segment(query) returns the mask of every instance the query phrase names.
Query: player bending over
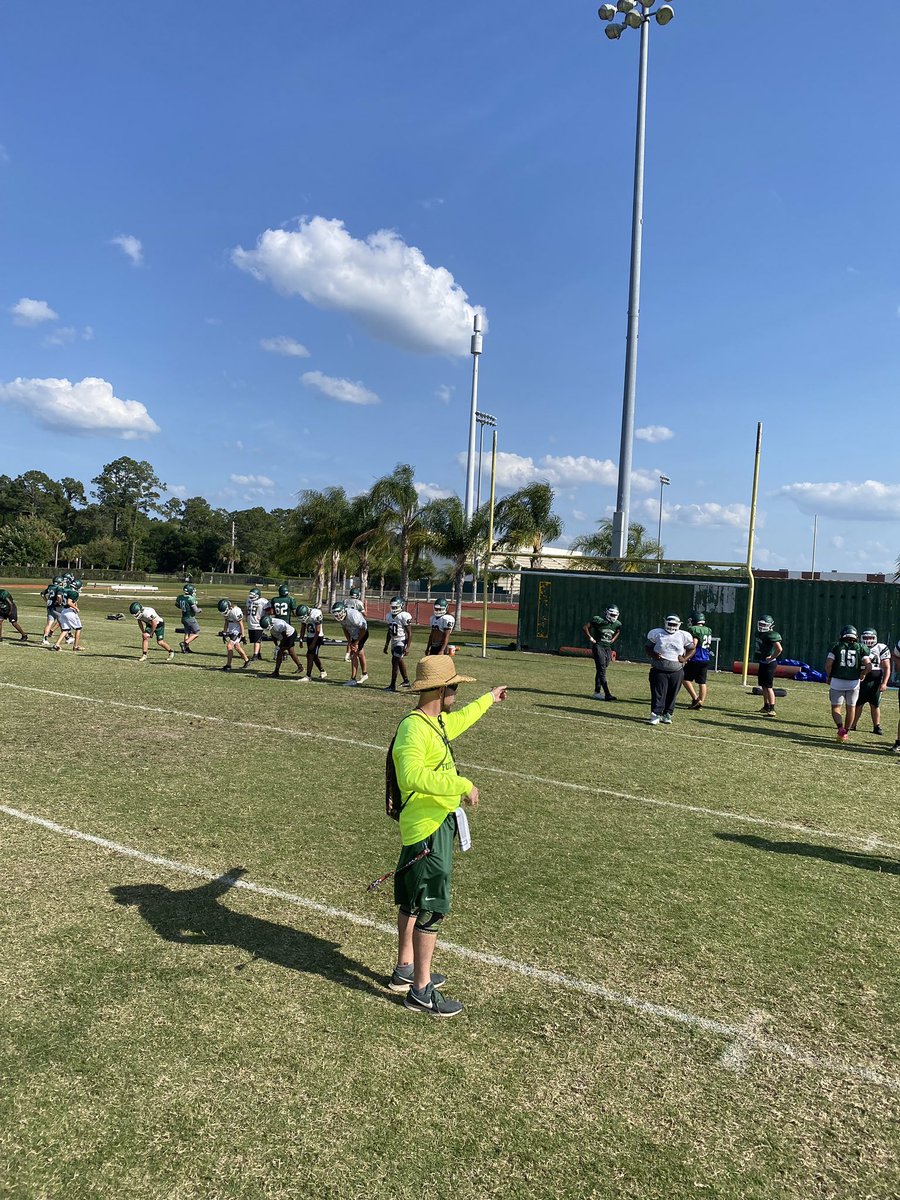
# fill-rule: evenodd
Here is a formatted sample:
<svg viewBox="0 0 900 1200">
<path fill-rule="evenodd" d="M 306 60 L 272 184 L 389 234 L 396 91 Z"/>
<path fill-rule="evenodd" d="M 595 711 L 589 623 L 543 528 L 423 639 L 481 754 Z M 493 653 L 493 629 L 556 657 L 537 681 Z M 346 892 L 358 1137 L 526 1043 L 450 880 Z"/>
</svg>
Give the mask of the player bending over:
<svg viewBox="0 0 900 1200">
<path fill-rule="evenodd" d="M 21 641 L 28 641 L 28 635 L 18 623 L 18 612 L 14 597 L 7 589 L 0 589 L 0 641 L 3 641 L 3 623 L 8 620 L 13 627 L 19 632 Z"/>
<path fill-rule="evenodd" d="M 165 623 L 155 609 L 149 606 L 143 606 L 139 601 L 133 601 L 129 607 L 129 612 L 136 617 L 142 638 L 141 655 L 138 662 L 145 662 L 148 658 L 148 651 L 151 635 L 160 647 L 167 652 L 167 662 L 174 658 L 174 652 L 165 640 Z"/>
<path fill-rule="evenodd" d="M 296 667 L 298 673 L 303 674 L 303 666 L 294 649 L 297 638 L 297 630 L 285 620 L 266 614 L 260 618 L 261 630 L 269 632 L 277 644 L 277 649 L 274 669 L 270 676 L 277 679 L 280 675 L 280 668 L 285 657 L 289 655 Z"/>
<path fill-rule="evenodd" d="M 349 608 L 345 602 L 337 601 L 332 608 L 332 616 L 339 622 L 347 640 L 347 655 L 351 664 L 351 676 L 344 686 L 359 686 L 368 680 L 366 657 L 364 648 L 369 635 L 367 620 L 358 608 Z"/>
<path fill-rule="evenodd" d="M 327 679 L 327 674 L 319 656 L 319 650 L 323 641 L 322 627 L 323 623 L 323 614 L 320 608 L 300 604 L 296 611 L 301 637 L 306 641 L 306 674 L 300 682 L 311 682 L 313 665 L 319 670 L 319 679 Z"/>
</svg>

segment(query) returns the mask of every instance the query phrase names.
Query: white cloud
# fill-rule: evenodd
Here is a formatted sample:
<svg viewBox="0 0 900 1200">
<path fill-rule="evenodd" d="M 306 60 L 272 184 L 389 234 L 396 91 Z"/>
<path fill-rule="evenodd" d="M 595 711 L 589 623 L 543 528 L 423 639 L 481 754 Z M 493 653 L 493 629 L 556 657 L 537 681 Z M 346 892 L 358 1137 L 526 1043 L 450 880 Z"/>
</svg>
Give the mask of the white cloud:
<svg viewBox="0 0 900 1200">
<path fill-rule="evenodd" d="M 420 501 L 426 502 L 431 500 L 448 498 L 454 494 L 451 490 L 442 488 L 438 485 L 433 483 L 415 482 L 414 486 L 419 497 Z"/>
<path fill-rule="evenodd" d="M 125 254 L 134 266 L 138 266 L 142 265 L 143 259 L 143 249 L 141 241 L 136 236 L 123 234 L 110 239 L 110 244 L 120 247 Z"/>
<path fill-rule="evenodd" d="M 449 404 L 455 389 L 451 386 L 445 385 L 441 385 L 435 390 L 435 395 L 443 404 Z"/>
<path fill-rule="evenodd" d="M 186 485 L 176 484 L 178 485 L 169 485 L 168 488 L 169 493 L 178 498 L 183 499 L 187 497 L 188 493 L 188 489 Z"/>
<path fill-rule="evenodd" d="M 159 427 L 141 402 L 116 398 L 111 384 L 104 379 L 88 377 L 76 382 L 57 378 L 35 379 L 18 378 L 9 383 L 0 384 L 0 401 L 17 405 L 46 427 L 65 432 L 83 434 L 114 434 L 126 439 L 140 438 L 159 432 Z"/>
<path fill-rule="evenodd" d="M 56 346 L 69 344 L 74 341 L 77 335 L 77 331 L 74 327 L 62 326 L 55 329 L 45 337 L 44 344 L 48 346 Z"/>
<path fill-rule="evenodd" d="M 649 425 L 651 426 L 642 427 L 635 430 L 635 438 L 650 443 L 658 443 L 672 439 L 675 435 L 673 431 L 667 427 L 658 425 Z"/>
<path fill-rule="evenodd" d="M 317 216 L 301 220 L 298 230 L 269 229 L 260 235 L 255 250 L 234 249 L 232 256 L 234 264 L 286 295 L 299 295 L 315 307 L 346 312 L 374 337 L 403 349 L 426 354 L 468 355 L 473 318 L 481 309 L 469 305 L 467 296 L 446 268 L 430 266 L 420 249 L 408 245 L 392 230 L 378 230 L 363 241 L 353 237 L 340 220 Z"/>
<path fill-rule="evenodd" d="M 896 520 L 900 515 L 900 484 L 889 484 L 872 480 L 860 482 L 830 482 L 822 483 L 800 482 L 789 484 L 777 489 L 776 494 L 792 499 L 801 511 L 810 515 L 822 514 L 856 520 Z"/>
<path fill-rule="evenodd" d="M 497 482 L 500 487 L 518 488 L 535 481 L 547 482 L 556 487 L 572 487 L 584 484 L 598 484 L 604 486 L 617 486 L 617 465 L 608 459 L 600 460 L 586 456 L 567 456 L 544 455 L 537 462 L 531 457 L 510 452 L 498 451 L 497 460 Z M 658 474 L 644 471 L 633 471 L 632 476 L 632 487 L 638 490 L 651 490 L 658 486 Z M 466 454 L 462 453 L 457 456 L 460 463 L 464 466 L 466 462 Z"/>
<path fill-rule="evenodd" d="M 21 326 L 34 326 L 44 322 L 58 319 L 58 313 L 52 309 L 46 301 L 23 297 L 8 310 L 13 314 L 14 324 Z"/>
<path fill-rule="evenodd" d="M 361 382 L 354 382 L 346 379 L 327 376 L 319 371 L 311 371 L 303 374 L 301 378 L 305 386 L 317 390 L 328 397 L 341 402 L 357 405 L 371 405 L 380 403 L 379 396 L 365 387 Z"/>
<path fill-rule="evenodd" d="M 230 481 L 241 486 L 248 486 L 252 485 L 264 489 L 270 489 L 276 486 L 274 481 L 265 475 L 257 475 L 231 474 L 229 477 Z"/>
<path fill-rule="evenodd" d="M 306 358 L 310 356 L 309 350 L 303 345 L 291 337 L 283 336 L 261 339 L 260 346 L 266 351 L 284 356 Z"/>
<path fill-rule="evenodd" d="M 749 524 L 750 510 L 748 505 L 739 503 L 725 504 L 714 502 L 706 502 L 698 504 L 669 504 L 664 497 L 663 510 L 663 524 L 677 524 L 698 527 L 729 527 L 747 530 Z M 640 507 L 645 517 L 656 519 L 658 515 L 658 499 L 647 497 Z M 761 528 L 764 524 L 764 515 L 757 512 L 757 526 Z"/>
</svg>

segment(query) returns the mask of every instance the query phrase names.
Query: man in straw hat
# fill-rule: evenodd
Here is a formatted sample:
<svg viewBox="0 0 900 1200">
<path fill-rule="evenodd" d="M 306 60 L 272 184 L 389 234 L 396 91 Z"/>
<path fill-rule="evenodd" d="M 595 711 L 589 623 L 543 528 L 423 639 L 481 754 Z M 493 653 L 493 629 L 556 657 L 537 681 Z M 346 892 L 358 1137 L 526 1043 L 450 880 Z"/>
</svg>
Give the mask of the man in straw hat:
<svg viewBox="0 0 900 1200">
<path fill-rule="evenodd" d="M 453 712 L 458 684 L 476 681 L 457 672 L 454 657 L 429 655 L 418 662 L 413 688 L 419 695 L 418 707 L 400 722 L 392 752 L 401 799 L 400 818 L 402 849 L 395 876 L 394 895 L 398 908 L 398 963 L 389 982 L 393 991 L 406 991 L 405 1008 L 444 1017 L 457 1016 L 464 1008 L 460 1002 L 446 999 L 437 988 L 446 977 L 430 973 L 438 926 L 450 908 L 453 840 L 457 832 L 457 809 L 461 803 L 475 808 L 479 799 L 478 787 L 457 772 L 450 742 L 475 723 L 492 705 L 506 699 L 507 686 L 496 687 L 457 712 Z"/>
</svg>

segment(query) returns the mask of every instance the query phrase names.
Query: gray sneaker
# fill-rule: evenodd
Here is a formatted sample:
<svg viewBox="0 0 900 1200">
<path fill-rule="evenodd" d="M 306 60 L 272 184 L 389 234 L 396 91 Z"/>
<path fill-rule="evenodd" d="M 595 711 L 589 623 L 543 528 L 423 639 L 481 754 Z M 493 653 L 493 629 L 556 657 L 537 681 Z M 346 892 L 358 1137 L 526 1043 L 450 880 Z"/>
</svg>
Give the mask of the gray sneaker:
<svg viewBox="0 0 900 1200">
<path fill-rule="evenodd" d="M 413 964 L 403 964 L 395 967 L 388 983 L 390 990 L 397 992 L 406 992 L 413 986 L 414 970 Z M 431 975 L 431 984 L 437 988 L 446 982 L 446 976 L 434 971 Z"/>
<path fill-rule="evenodd" d="M 671 724 L 673 719 L 671 714 L 664 714 L 661 718 L 661 723 L 666 724 Z"/>
<path fill-rule="evenodd" d="M 459 1015 L 463 1012 L 462 1002 L 446 999 L 430 982 L 422 992 L 417 992 L 414 988 L 410 987 L 404 1000 L 404 1007 L 413 1011 L 426 1012 L 439 1017 L 451 1017 Z"/>
</svg>

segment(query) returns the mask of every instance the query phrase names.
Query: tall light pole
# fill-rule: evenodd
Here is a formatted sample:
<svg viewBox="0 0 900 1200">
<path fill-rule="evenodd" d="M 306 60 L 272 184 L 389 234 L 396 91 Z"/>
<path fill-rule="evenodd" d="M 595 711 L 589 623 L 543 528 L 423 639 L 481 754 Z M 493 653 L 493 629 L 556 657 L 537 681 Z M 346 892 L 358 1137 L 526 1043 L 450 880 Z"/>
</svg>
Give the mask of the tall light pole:
<svg viewBox="0 0 900 1200">
<path fill-rule="evenodd" d="M 474 317 L 470 351 L 473 359 L 471 402 L 466 481 L 465 514 L 467 521 L 471 520 L 474 510 L 474 479 L 478 374 L 479 359 L 483 348 L 482 317 L 480 313 L 475 313 Z"/>
<path fill-rule="evenodd" d="M 602 4 L 598 11 L 599 18 L 606 22 L 605 33 L 610 40 L 618 40 L 626 28 L 640 29 L 640 49 L 632 221 L 632 230 L 624 389 L 616 507 L 613 518 L 612 556 L 626 559 L 629 520 L 640 298 L 646 111 L 649 30 L 652 17 L 663 27 L 675 16 L 672 5 L 665 3 L 653 10 L 655 0 L 618 0 L 614 7 L 611 3 Z M 620 23 L 615 20 L 617 13 L 622 14 L 625 20 Z"/>
<path fill-rule="evenodd" d="M 479 427 L 479 440 L 478 463 L 477 485 L 475 507 L 476 511 L 481 505 L 482 466 L 483 452 L 484 430 L 485 426 L 495 429 L 497 425 L 496 418 L 489 414 L 476 411 L 476 420 Z M 476 554 L 473 566 L 473 602 L 477 601 L 478 559 Z"/>
<path fill-rule="evenodd" d="M 658 555 L 657 574 L 661 574 L 662 548 L 661 539 L 661 535 L 663 508 L 663 487 L 670 485 L 671 480 L 667 476 L 660 474 L 659 477 L 660 489 L 659 504 L 658 527 L 658 536 L 657 540 L 658 546 Z"/>
</svg>

